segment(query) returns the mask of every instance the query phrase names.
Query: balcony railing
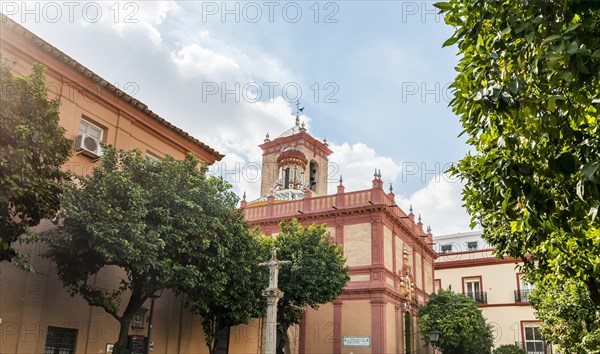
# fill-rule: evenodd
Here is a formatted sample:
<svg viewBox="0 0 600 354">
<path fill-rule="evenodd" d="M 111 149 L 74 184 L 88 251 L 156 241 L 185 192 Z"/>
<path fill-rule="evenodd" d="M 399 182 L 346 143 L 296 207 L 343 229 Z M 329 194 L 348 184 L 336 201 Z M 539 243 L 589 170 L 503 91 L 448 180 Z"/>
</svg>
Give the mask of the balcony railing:
<svg viewBox="0 0 600 354">
<path fill-rule="evenodd" d="M 470 298 L 478 304 L 487 304 L 487 292 L 466 292 L 463 294 Z"/>
<path fill-rule="evenodd" d="M 533 290 L 529 289 L 525 290 L 515 290 L 514 293 L 515 298 L 515 302 L 520 303 L 518 302 L 524 303 L 528 303 L 530 294 Z"/>
</svg>

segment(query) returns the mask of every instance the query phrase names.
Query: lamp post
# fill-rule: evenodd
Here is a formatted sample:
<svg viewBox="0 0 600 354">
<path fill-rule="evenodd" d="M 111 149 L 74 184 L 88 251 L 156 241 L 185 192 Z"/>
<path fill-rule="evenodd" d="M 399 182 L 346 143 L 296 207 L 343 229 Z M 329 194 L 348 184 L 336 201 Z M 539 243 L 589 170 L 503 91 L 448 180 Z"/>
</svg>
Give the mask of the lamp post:
<svg viewBox="0 0 600 354">
<path fill-rule="evenodd" d="M 433 330 L 426 333 L 428 335 L 430 344 L 431 344 L 434 349 L 434 353 L 436 349 L 439 341 L 439 332 Z"/>
<path fill-rule="evenodd" d="M 146 353 L 146 354 L 150 354 L 150 349 L 152 332 L 153 320 L 153 315 L 155 300 L 161 296 L 164 289 L 161 289 L 156 291 L 149 296 L 151 299 L 151 304 L 149 318 L 149 322 L 147 338 Z"/>
</svg>

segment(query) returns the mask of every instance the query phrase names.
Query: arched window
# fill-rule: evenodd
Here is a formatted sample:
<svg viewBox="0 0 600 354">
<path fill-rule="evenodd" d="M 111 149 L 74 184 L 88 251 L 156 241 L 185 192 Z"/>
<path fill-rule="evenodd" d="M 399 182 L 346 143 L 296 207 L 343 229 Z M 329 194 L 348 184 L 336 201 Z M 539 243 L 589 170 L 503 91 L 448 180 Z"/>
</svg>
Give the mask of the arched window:
<svg viewBox="0 0 600 354">
<path fill-rule="evenodd" d="M 313 191 L 317 190 L 316 189 L 317 182 L 318 178 L 318 165 L 316 161 L 312 160 L 311 159 L 309 166 L 309 175 L 310 189 Z"/>
<path fill-rule="evenodd" d="M 289 188 L 290 178 L 290 168 L 288 167 L 284 169 L 284 189 L 288 189 Z"/>
</svg>

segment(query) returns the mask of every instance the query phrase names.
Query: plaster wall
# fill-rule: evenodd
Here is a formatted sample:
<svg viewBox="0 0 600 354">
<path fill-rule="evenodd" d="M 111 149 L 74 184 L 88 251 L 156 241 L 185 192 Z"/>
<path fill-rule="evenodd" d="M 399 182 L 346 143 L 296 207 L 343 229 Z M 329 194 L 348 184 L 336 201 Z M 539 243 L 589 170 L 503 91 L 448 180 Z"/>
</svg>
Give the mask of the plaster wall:
<svg viewBox="0 0 600 354">
<path fill-rule="evenodd" d="M 358 300 L 354 301 L 344 301 L 342 308 L 343 313 L 342 316 L 343 319 L 341 327 L 341 333 L 342 337 L 347 336 L 369 336 L 373 341 L 373 337 L 371 333 L 371 303 L 367 300 Z M 342 346 L 342 353 L 345 354 L 352 353 L 356 354 L 371 353 L 373 348 L 358 348 Z"/>
<path fill-rule="evenodd" d="M 343 247 L 344 253 L 347 258 L 347 265 L 351 267 L 354 266 L 358 266 L 371 265 L 372 261 L 371 239 L 371 224 L 367 223 L 344 225 L 344 242 Z"/>
<path fill-rule="evenodd" d="M 393 255 L 394 251 L 393 246 L 393 238 L 392 231 L 388 227 L 384 227 L 384 244 L 383 242 L 384 248 L 384 263 L 385 267 L 391 271 L 394 271 L 394 268 L 393 264 L 394 260 Z"/>
<path fill-rule="evenodd" d="M 306 311 L 305 328 L 306 332 L 305 337 L 305 343 L 306 353 L 331 353 L 333 348 L 334 321 L 333 312 L 333 305 L 329 303 L 319 307 L 319 309 L 315 310 L 311 308 Z"/>
</svg>

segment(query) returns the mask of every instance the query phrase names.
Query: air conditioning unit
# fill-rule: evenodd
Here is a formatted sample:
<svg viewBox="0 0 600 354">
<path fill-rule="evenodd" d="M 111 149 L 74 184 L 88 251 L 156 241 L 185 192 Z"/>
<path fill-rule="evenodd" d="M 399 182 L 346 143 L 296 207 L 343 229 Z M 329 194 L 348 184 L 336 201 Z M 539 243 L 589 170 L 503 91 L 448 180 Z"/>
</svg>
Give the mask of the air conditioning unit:
<svg viewBox="0 0 600 354">
<path fill-rule="evenodd" d="M 89 156 L 93 158 L 98 158 L 102 156 L 102 148 L 99 140 L 88 135 L 82 133 L 77 136 L 76 148 L 77 152 Z"/>
</svg>

